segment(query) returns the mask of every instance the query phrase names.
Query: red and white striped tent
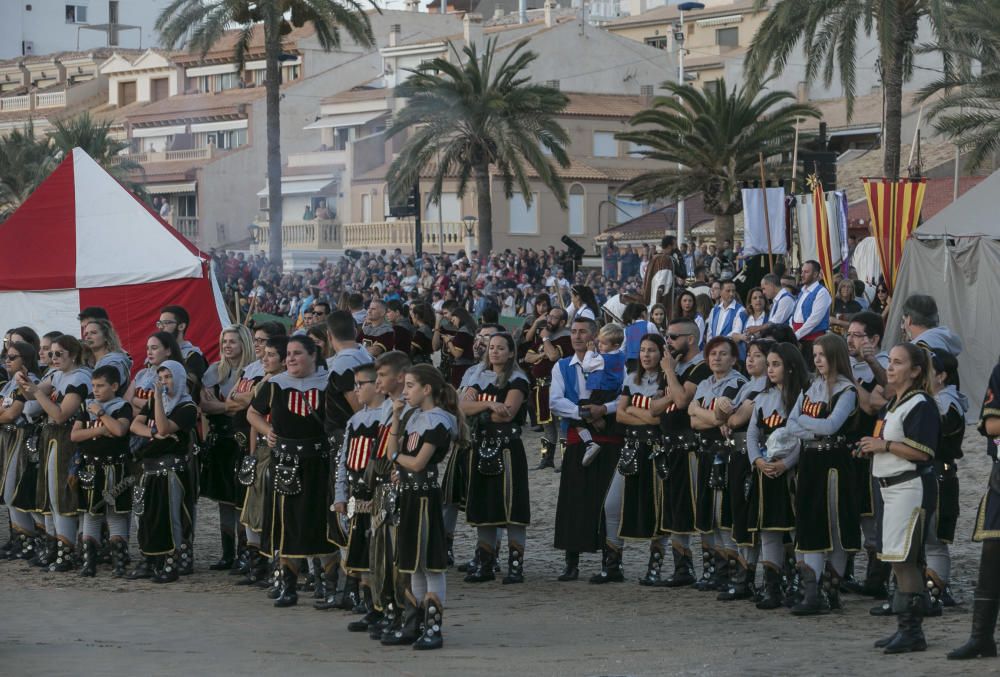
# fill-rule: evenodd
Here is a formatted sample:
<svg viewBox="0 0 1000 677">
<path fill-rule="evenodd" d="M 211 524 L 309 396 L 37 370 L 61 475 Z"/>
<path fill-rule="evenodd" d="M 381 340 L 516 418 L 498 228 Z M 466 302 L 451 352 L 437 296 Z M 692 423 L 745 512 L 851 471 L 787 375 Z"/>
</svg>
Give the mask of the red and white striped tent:
<svg viewBox="0 0 1000 677">
<path fill-rule="evenodd" d="M 206 256 L 127 190 L 80 148 L 74 149 L 13 215 L 0 225 L 0 331 L 27 325 L 40 334 L 56 330 L 79 337 L 78 314 L 83 307 L 98 306 L 106 308 L 126 350 L 134 357 L 137 368 L 142 366 L 147 338 L 154 331 L 161 307 L 181 304 L 193 318 L 186 337 L 211 359 L 217 359 L 219 332 L 230 320 Z"/>
</svg>

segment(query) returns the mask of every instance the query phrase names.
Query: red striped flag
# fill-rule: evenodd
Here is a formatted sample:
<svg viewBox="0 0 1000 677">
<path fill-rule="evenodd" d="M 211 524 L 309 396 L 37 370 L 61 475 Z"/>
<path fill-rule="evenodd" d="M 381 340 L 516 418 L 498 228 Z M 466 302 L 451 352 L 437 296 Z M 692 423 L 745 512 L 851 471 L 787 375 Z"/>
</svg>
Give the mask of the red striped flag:
<svg viewBox="0 0 1000 677">
<path fill-rule="evenodd" d="M 926 179 L 901 179 L 897 181 L 863 178 L 869 210 L 872 235 L 875 237 L 884 279 L 890 295 L 892 294 L 905 243 L 916 226 L 918 221 L 926 188 Z"/>
<path fill-rule="evenodd" d="M 833 296 L 835 294 L 833 283 L 834 278 L 833 263 L 833 257 L 830 239 L 830 227 L 822 183 L 817 175 L 810 175 L 807 180 L 807 184 L 811 187 L 813 198 L 813 224 L 816 234 L 817 257 L 821 270 L 824 284 Z"/>
</svg>

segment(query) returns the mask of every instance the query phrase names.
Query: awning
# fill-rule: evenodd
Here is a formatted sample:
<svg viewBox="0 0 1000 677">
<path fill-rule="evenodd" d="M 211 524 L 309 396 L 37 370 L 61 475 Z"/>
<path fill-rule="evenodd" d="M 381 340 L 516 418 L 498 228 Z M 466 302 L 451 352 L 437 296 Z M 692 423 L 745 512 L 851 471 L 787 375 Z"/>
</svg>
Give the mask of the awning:
<svg viewBox="0 0 1000 677">
<path fill-rule="evenodd" d="M 147 193 L 159 195 L 170 194 L 195 193 L 196 189 L 196 181 L 188 182 L 165 183 L 159 184 L 145 184 L 144 187 Z"/>
<path fill-rule="evenodd" d="M 191 125 L 191 133 L 204 132 L 224 131 L 248 128 L 248 119 L 241 119 L 239 120 L 221 121 L 202 123 L 195 123 Z"/>
<path fill-rule="evenodd" d="M 318 179 L 298 181 L 292 180 L 282 180 L 282 196 L 297 195 L 309 195 L 319 193 L 336 181 L 332 178 L 326 179 Z M 268 197 L 268 188 L 266 187 L 257 193 L 258 197 Z"/>
<path fill-rule="evenodd" d="M 360 113 L 334 115 L 326 116 L 304 127 L 305 130 L 328 128 L 338 128 L 353 127 L 363 125 L 370 121 L 383 116 L 388 115 L 388 111 L 372 111 Z"/>
<path fill-rule="evenodd" d="M 871 126 L 850 127 L 832 130 L 827 133 L 829 137 L 863 135 L 881 133 L 881 126 L 875 125 Z"/>
<path fill-rule="evenodd" d="M 176 135 L 186 133 L 186 125 L 173 125 L 153 127 L 133 127 L 132 132 L 133 138 L 140 138 L 163 137 Z"/>
</svg>

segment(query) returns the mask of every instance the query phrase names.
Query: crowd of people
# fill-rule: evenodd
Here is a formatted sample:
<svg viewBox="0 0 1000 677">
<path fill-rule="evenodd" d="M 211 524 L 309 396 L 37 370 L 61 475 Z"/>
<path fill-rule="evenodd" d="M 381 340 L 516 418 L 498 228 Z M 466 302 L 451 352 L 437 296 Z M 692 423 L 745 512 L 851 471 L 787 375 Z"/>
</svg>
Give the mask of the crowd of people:
<svg viewBox="0 0 1000 677">
<path fill-rule="evenodd" d="M 199 496 L 218 504 L 222 557 L 207 568 L 236 574 L 238 585 L 265 587 L 276 608 L 298 605 L 300 593 L 312 595 L 316 609 L 346 609 L 358 615 L 346 628 L 387 644 L 439 649 L 458 518 L 477 531 L 475 552 L 457 565 L 467 583 L 521 584 L 531 568 L 526 529 L 531 520 L 530 459 L 521 434 L 530 425 L 541 432 L 538 469 L 560 472 L 552 545 L 566 554 L 559 582 L 579 579 L 581 552 L 603 554 L 590 584 L 623 583 L 626 543 L 644 544 L 642 586 L 713 591 L 716 599 L 805 616 L 840 608 L 842 590 L 875 598 L 872 615 L 897 615 L 898 630 L 875 644 L 889 654 L 925 650 L 922 620 L 952 606 L 950 553 L 958 514 L 958 474 L 968 405 L 957 378 L 962 341 L 939 321 L 934 298 L 917 294 L 902 301 L 904 343 L 883 347 L 885 300 L 846 277 L 831 296 L 814 261 L 805 261 L 797 279 L 768 274 L 741 299 L 731 275 L 715 277 L 696 264 L 688 286 L 651 305 L 639 297 L 652 268 L 685 263 L 668 237 L 627 280 L 580 270 L 554 252 L 506 252 L 482 261 L 460 257 L 349 256 L 302 275 L 281 275 L 260 261 L 228 256 L 217 262 L 225 281 L 246 287 L 247 311 L 274 312 L 296 320 L 236 324 L 221 331 L 215 364 L 186 338 L 194 319 L 182 306 L 166 306 L 150 332 L 140 370 L 123 348 L 105 309 L 87 308 L 79 315 L 81 337 L 22 326 L 6 332 L 0 410 L 3 496 L 12 524 L 5 555 L 48 570 L 94 577 L 106 562 L 113 576 L 170 583 L 194 570 Z M 980 508 L 974 538 L 984 544 L 970 640 L 950 658 L 997 655 L 993 635 L 1000 603 L 1000 483 L 993 478 Z M 1000 429 L 1000 365 L 994 370 L 980 425 L 994 460 Z M 620 316 L 601 308 L 611 291 L 623 301 Z M 498 321 L 506 307 L 522 319 L 512 331 Z M 853 567 L 863 550 L 866 570 Z"/>
</svg>

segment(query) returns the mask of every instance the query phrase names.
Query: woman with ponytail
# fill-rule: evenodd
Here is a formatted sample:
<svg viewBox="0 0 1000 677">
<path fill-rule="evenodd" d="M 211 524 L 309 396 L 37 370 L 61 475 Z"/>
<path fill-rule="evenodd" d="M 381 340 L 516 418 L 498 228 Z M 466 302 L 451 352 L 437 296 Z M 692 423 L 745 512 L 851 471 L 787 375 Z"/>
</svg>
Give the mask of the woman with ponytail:
<svg viewBox="0 0 1000 677">
<path fill-rule="evenodd" d="M 407 370 L 404 382 L 403 398 L 394 402 L 386 453 L 393 462 L 399 495 L 399 514 L 397 530 L 396 559 L 399 572 L 410 575 L 410 587 L 406 592 L 401 626 L 391 633 L 383 634 L 382 643 L 388 645 L 412 644 L 415 649 L 438 649 L 443 643 L 441 632 L 442 610 L 446 594 L 447 544 L 443 521 L 438 467 L 454 444 L 464 442 L 468 436 L 463 416 L 459 408 L 455 389 L 446 382 L 439 371 L 430 365 L 416 365 Z M 422 608 L 424 631 L 420 633 L 420 612 L 418 605 Z M 414 410 L 407 416 L 402 415 L 407 404 Z"/>
</svg>

